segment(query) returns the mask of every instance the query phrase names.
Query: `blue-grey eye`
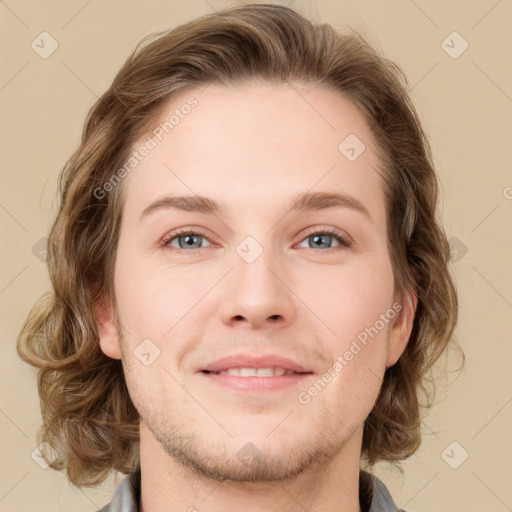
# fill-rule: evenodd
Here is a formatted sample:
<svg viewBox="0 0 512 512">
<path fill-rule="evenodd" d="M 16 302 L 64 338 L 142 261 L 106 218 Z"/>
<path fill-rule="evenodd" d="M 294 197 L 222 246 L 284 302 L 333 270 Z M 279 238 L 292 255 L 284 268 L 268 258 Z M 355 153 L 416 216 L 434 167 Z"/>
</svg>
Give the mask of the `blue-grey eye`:
<svg viewBox="0 0 512 512">
<path fill-rule="evenodd" d="M 188 235 L 181 235 L 183 236 L 176 237 L 179 241 L 179 245 L 181 249 L 194 248 L 192 249 L 198 248 L 202 246 L 201 239 L 204 238 L 199 235 L 192 235 L 186 234 Z M 183 240 L 183 243 L 180 241 Z"/>
<path fill-rule="evenodd" d="M 329 249 L 339 245 L 345 246 L 347 245 L 341 237 L 342 236 L 322 232 L 318 232 L 308 236 L 303 240 L 308 242 L 307 248 L 314 248 Z M 333 246 L 333 242 L 336 242 Z"/>
<path fill-rule="evenodd" d="M 205 236 L 195 233 L 186 231 L 184 232 L 179 232 L 175 233 L 170 237 L 163 242 L 165 246 L 183 250 L 188 251 L 200 248 L 206 246 L 203 241 L 208 240 Z M 178 242 L 178 247 L 173 243 L 177 240 Z M 210 245 L 208 241 L 208 245 Z"/>
</svg>

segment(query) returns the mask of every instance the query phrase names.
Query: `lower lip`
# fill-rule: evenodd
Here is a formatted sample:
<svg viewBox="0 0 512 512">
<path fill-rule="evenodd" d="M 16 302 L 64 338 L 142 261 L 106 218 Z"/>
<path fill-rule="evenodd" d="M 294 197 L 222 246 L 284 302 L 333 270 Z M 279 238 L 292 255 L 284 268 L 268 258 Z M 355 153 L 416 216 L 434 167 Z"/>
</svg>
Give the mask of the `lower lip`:
<svg viewBox="0 0 512 512">
<path fill-rule="evenodd" d="M 211 382 L 234 389 L 244 391 L 270 391 L 282 389 L 303 383 L 306 378 L 313 374 L 295 374 L 270 377 L 256 376 L 246 377 L 242 377 L 234 375 L 224 374 L 198 372 Z"/>
</svg>

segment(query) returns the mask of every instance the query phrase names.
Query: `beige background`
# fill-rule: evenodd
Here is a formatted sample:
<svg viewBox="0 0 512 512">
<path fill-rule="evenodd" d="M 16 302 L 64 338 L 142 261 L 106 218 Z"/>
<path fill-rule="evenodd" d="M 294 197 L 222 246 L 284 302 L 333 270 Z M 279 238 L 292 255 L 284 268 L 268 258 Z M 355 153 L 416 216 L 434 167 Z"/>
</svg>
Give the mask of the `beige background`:
<svg viewBox="0 0 512 512">
<path fill-rule="evenodd" d="M 382 464 L 377 473 L 388 485 L 398 506 L 410 512 L 500 512 L 512 509 L 512 388 L 510 380 L 512 291 L 510 264 L 512 260 L 512 183 L 511 160 L 512 79 L 510 25 L 512 21 L 512 2 L 508 0 L 443 1 L 403 0 L 346 1 L 320 0 L 313 2 L 295 0 L 291 6 L 310 17 L 340 26 L 346 23 L 360 30 L 406 71 L 414 99 L 431 140 L 442 185 L 442 211 L 447 232 L 453 247 L 453 266 L 460 292 L 460 320 L 456 333 L 467 355 L 466 368 L 456 381 L 453 373 L 445 375 L 438 393 L 438 403 L 424 421 L 424 440 L 419 452 L 404 464 L 405 476 Z M 35 434 L 41 420 L 34 371 L 18 360 L 15 350 L 16 333 L 34 300 L 50 286 L 45 266 L 32 250 L 46 234 L 54 211 L 57 173 L 79 141 L 85 115 L 97 97 L 103 93 L 136 43 L 149 32 L 170 28 L 229 4 L 217 1 L 116 1 L 112 0 L 44 1 L 6 0 L 0 3 L 1 47 L 0 102 L 2 120 L 0 138 L 2 164 L 0 202 L 2 253 L 0 272 L 1 332 L 0 461 L 0 512 L 93 511 L 107 503 L 122 474 L 116 474 L 101 488 L 82 490 L 69 486 L 63 473 L 41 468 L 30 456 L 37 446 Z M 30 45 L 45 30 L 58 42 L 58 49 L 45 60 Z M 470 46 L 456 59 L 444 50 L 449 44 L 452 53 L 462 49 L 464 39 Z M 456 469 L 450 468 L 461 462 L 465 450 L 470 456 Z"/>
</svg>

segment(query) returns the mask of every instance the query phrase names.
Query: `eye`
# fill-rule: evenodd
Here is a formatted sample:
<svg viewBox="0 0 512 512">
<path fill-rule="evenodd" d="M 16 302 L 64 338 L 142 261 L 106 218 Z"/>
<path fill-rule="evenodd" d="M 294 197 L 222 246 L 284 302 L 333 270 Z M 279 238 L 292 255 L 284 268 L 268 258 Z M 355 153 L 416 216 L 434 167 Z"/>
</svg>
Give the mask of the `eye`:
<svg viewBox="0 0 512 512">
<path fill-rule="evenodd" d="M 161 245 L 177 254 L 181 254 L 186 253 L 191 254 L 195 254 L 199 249 L 211 246 L 210 242 L 205 246 L 201 240 L 208 240 L 207 237 L 189 228 L 185 228 L 168 234 L 162 241 Z M 352 242 L 341 232 L 333 228 L 327 228 L 321 229 L 314 227 L 306 236 L 303 240 L 308 242 L 307 248 L 320 248 L 325 251 L 336 250 L 343 248 L 348 248 L 352 246 Z M 338 244 L 327 248 L 326 246 L 332 245 L 333 241 Z"/>
<path fill-rule="evenodd" d="M 208 240 L 206 237 L 189 228 L 168 234 L 162 241 L 162 246 L 171 249 L 176 253 L 186 252 L 190 254 L 195 254 L 196 250 L 205 246 L 202 244 L 201 240 Z M 172 245 L 176 241 L 179 246 Z"/>
<path fill-rule="evenodd" d="M 343 233 L 333 228 L 327 228 L 323 229 L 313 228 L 313 230 L 309 232 L 304 240 L 308 242 L 307 248 L 320 248 L 324 250 L 329 250 L 343 247 L 347 248 L 351 247 L 352 243 Z M 333 240 L 337 242 L 338 245 L 333 247 L 324 247 L 332 244 Z"/>
</svg>

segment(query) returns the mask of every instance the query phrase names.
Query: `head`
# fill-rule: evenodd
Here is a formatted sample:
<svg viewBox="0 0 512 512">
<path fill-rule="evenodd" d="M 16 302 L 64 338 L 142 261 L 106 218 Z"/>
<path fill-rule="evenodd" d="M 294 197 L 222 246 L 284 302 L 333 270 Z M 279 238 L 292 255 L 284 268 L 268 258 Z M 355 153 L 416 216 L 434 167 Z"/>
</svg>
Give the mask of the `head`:
<svg viewBox="0 0 512 512">
<path fill-rule="evenodd" d="M 370 466 L 379 461 L 399 462 L 413 454 L 420 445 L 421 397 L 430 405 L 426 376 L 451 340 L 457 317 L 457 295 L 449 270 L 449 247 L 437 212 L 438 190 L 429 145 L 410 99 L 404 74 L 353 30 L 341 35 L 328 25 L 315 25 L 287 7 L 260 4 L 233 8 L 201 18 L 141 42 L 88 115 L 80 145 L 67 163 L 60 177 L 60 207 L 49 237 L 48 264 L 53 290 L 33 307 L 19 335 L 18 352 L 24 360 L 39 368 L 38 382 L 44 423 L 39 434 L 59 455 L 50 466 L 66 470 L 73 485 L 98 485 L 112 469 L 127 473 L 139 464 L 140 419 L 166 451 L 204 474 L 224 479 L 273 480 L 288 477 L 342 449 L 352 434 L 362 429 L 362 457 Z M 302 363 L 314 374 L 305 388 L 284 400 L 249 398 L 242 402 L 205 384 L 202 370 L 214 359 L 239 352 L 284 354 Z M 236 460 L 236 453 L 250 442 L 261 456 L 261 464 L 245 469 Z M 180 208 L 146 208 L 168 195 L 195 198 L 197 211 L 182 200 Z M 150 352 L 151 365 L 141 363 L 140 348 Z M 334 194 L 345 195 L 343 206 L 334 206 Z M 189 228 L 188 249 L 178 228 Z M 308 200 L 310 209 L 294 208 Z M 220 208 L 209 213 L 214 200 Z"/>
</svg>

